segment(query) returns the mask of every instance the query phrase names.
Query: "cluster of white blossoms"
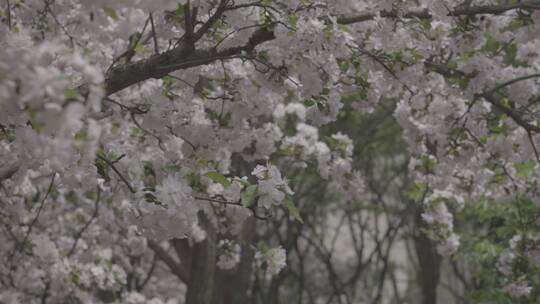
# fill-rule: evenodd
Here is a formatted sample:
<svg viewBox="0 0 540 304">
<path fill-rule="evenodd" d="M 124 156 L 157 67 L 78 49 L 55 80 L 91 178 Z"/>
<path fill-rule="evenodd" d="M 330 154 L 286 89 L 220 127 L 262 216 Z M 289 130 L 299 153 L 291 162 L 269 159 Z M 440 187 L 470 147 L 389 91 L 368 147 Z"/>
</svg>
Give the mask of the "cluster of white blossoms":
<svg viewBox="0 0 540 304">
<path fill-rule="evenodd" d="M 155 193 L 156 202 L 153 204 L 144 200 L 139 202 L 139 206 L 134 213 L 134 222 L 143 229 L 145 235 L 153 239 L 161 239 L 182 238 L 189 234 L 193 226 L 198 223 L 197 213 L 199 209 L 191 194 L 192 190 L 189 186 L 176 175 L 169 175 L 163 180 L 161 185 L 156 186 Z"/>
<path fill-rule="evenodd" d="M 284 249 L 280 247 L 274 248 L 264 248 L 257 251 L 255 255 L 255 259 L 257 264 L 261 267 L 266 267 L 267 273 L 272 276 L 278 274 L 286 265 L 286 253 Z"/>
<path fill-rule="evenodd" d="M 498 257 L 497 266 L 498 271 L 504 275 L 504 280 L 505 284 L 503 290 L 513 298 L 521 298 L 529 296 L 533 290 L 533 288 L 527 276 L 527 270 L 540 266 L 540 251 L 535 247 L 531 247 L 528 242 L 536 243 L 540 239 L 536 236 L 530 235 L 524 237 L 523 235 L 514 235 L 509 242 L 509 247 L 500 253 Z M 527 266 L 525 269 L 521 269 L 525 261 Z"/>
<path fill-rule="evenodd" d="M 161 280 L 147 280 L 148 288 L 143 295 L 142 272 L 153 268 L 152 254 L 174 250 L 148 241 L 187 240 L 191 249 L 215 237 L 240 238 L 244 223 L 259 212 L 257 207 L 294 210 L 294 204 L 285 205 L 294 194 L 285 177 L 306 169 L 316 159 L 319 176 L 333 183 L 331 189 L 347 200 L 359 199 L 365 184 L 360 172 L 352 169 L 352 141 L 342 132 L 323 139 L 320 130 L 347 113 L 365 115 L 382 102 L 398 103 L 395 109 L 388 109 L 400 126 L 412 158 L 411 175 L 417 188 L 423 189 L 424 219 L 431 226 L 441 254 L 453 254 L 459 246 L 452 213 L 481 199 L 507 201 L 522 194 L 538 203 L 540 129 L 537 122 L 540 66 L 539 7 L 519 1 L 506 6 L 496 1 L 475 1 L 469 8 L 457 0 L 404 2 L 396 0 L 285 1 L 55 0 L 3 1 L 0 5 L 0 219 L 0 299 L 5 302 L 31 303 L 43 298 L 53 302 L 100 302 L 107 298 L 129 303 L 175 300 L 180 297 L 170 285 L 171 272 L 157 271 Z M 286 255 L 282 247 L 256 253 L 258 266 L 266 265 L 270 274 L 277 274 L 285 265 Z M 503 273 L 513 278 L 505 290 L 513 296 L 527 296 L 532 285 L 509 271 L 509 256 L 500 263 Z M 232 255 L 215 262 L 226 268 L 237 262 L 235 246 Z M 535 262 L 538 246 L 530 246 L 527 256 Z M 96 253 L 109 249 L 107 259 Z M 174 270 L 178 261 L 167 262 Z"/>
<path fill-rule="evenodd" d="M 518 282 L 514 282 L 507 285 L 503 288 L 504 291 L 514 298 L 520 298 L 526 296 L 527 296 L 531 293 L 532 289 L 532 287 L 528 285 L 529 284 L 525 281 L 520 281 Z"/>
<path fill-rule="evenodd" d="M 284 200 L 286 195 L 293 195 L 294 193 L 290 188 L 286 180 L 282 178 L 280 173 L 277 167 L 270 164 L 266 166 L 257 165 L 254 169 L 251 174 L 257 177 L 258 183 L 259 202 L 264 208 L 269 209 L 274 205 L 279 205 Z"/>
<path fill-rule="evenodd" d="M 240 257 L 241 249 L 239 245 L 235 243 L 230 240 L 221 240 L 218 245 L 219 249 L 221 251 L 216 265 L 222 269 L 231 269 L 235 267 L 240 261 Z"/>
</svg>

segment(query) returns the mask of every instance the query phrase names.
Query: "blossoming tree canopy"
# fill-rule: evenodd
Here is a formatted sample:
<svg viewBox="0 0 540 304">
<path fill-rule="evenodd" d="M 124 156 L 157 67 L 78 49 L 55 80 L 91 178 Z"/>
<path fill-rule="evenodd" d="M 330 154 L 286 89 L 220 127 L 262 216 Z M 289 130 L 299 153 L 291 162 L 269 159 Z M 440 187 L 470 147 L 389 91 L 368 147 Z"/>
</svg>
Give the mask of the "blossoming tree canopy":
<svg viewBox="0 0 540 304">
<path fill-rule="evenodd" d="M 48 299 L 51 303 L 129 298 L 135 304 L 138 299 L 124 291 L 136 257 L 140 267 L 150 267 L 147 246 L 158 254 L 167 247 L 163 240 L 188 240 L 192 247 L 208 246 L 223 253 L 219 256 L 206 255 L 213 264 L 229 269 L 239 262 L 239 237 L 247 220 L 263 220 L 282 209 L 301 223 L 301 211 L 294 205 L 294 175 L 311 168 L 335 190 L 343 203 L 362 198 L 364 179 L 351 165 L 352 143 L 345 131 L 322 137 L 319 130 L 348 111 L 369 113 L 384 99 L 398 103 L 394 113 L 412 156 L 409 167 L 416 182 L 412 197 L 421 198 L 425 209 L 423 218 L 432 228 L 429 235 L 439 242 L 438 253 L 449 256 L 459 248 L 459 237 L 454 231 L 453 213 L 472 202 L 523 199 L 539 202 L 539 144 L 540 0 L 517 1 L 420 1 L 202 0 L 117 0 L 4 0 L 0 7 L 0 221 L 2 225 L 0 253 L 0 299 L 29 304 L 38 299 Z M 276 276 L 287 262 L 282 247 L 259 245 L 255 265 Z M 174 294 L 174 284 L 149 279 L 149 295 Z M 519 298 L 531 292 L 524 278 L 513 280 L 507 289 Z M 187 289 L 187 303 L 206 303 L 208 295 Z M 174 261 L 165 262 L 177 271 L 158 275 L 189 277 Z M 539 240 L 535 233 L 522 237 Z"/>
</svg>

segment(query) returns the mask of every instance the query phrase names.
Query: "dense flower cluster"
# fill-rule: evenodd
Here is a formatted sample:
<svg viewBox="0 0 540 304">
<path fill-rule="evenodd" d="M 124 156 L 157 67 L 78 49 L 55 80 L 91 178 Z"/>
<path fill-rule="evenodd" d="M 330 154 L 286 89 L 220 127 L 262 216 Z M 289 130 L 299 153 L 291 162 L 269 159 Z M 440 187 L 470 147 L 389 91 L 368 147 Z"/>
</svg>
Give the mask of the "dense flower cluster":
<svg viewBox="0 0 540 304">
<path fill-rule="evenodd" d="M 148 247 L 156 252 L 178 250 L 162 240 L 182 240 L 192 249 L 219 238 L 232 240 L 219 242 L 218 267 L 234 269 L 242 252 L 233 240 L 240 237 L 244 223 L 253 216 L 263 220 L 281 207 L 301 221 L 287 177 L 313 166 L 345 202 L 360 198 L 366 185 L 360 173 L 352 168 L 353 145 L 348 135 L 339 133 L 323 138 L 319 131 L 349 110 L 368 114 L 381 101 L 393 100 L 397 105 L 393 111 L 412 156 L 409 167 L 425 211 L 422 215 L 442 255 L 456 253 L 461 240 L 454 230 L 454 213 L 480 200 L 506 201 L 522 196 L 538 205 L 540 127 L 538 121 L 540 86 L 539 1 L 414 1 L 289 1 L 55 0 L 3 1 L 0 7 L 0 225 L 0 302 L 31 303 L 41 298 L 57 304 L 68 300 L 87 302 L 163 303 L 180 296 L 168 280 L 145 279 L 144 273 L 154 267 Z M 504 290 L 514 298 L 528 297 L 535 288 L 511 266 L 518 258 L 539 265 L 538 234 L 528 232 L 526 248 L 509 246 L 500 256 L 498 270 L 508 278 Z M 282 247 L 257 251 L 254 263 L 276 276 L 285 265 L 286 255 Z M 185 261 L 168 260 L 168 266 L 179 270 Z M 164 279 L 172 274 L 159 270 L 156 275 Z"/>
</svg>

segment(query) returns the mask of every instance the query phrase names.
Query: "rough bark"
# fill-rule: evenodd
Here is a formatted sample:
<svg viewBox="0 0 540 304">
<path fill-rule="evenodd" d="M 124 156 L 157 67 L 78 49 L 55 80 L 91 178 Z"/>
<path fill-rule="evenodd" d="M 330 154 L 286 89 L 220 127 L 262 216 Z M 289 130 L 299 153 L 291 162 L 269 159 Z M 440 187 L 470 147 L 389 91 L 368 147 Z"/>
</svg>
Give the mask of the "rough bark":
<svg viewBox="0 0 540 304">
<path fill-rule="evenodd" d="M 276 38 L 270 28 L 263 27 L 255 31 L 247 44 L 219 51 L 215 49 L 199 50 L 195 49 L 194 41 L 185 41 L 172 50 L 135 62 L 113 68 L 106 76 L 105 87 L 107 96 L 137 83 L 152 78 L 161 78 L 170 73 L 175 71 L 208 64 L 220 59 L 225 59 L 239 55 L 244 52 L 249 53 L 253 51 L 256 46 Z M 447 14 L 451 16 L 472 16 L 482 14 L 500 14 L 510 10 L 519 9 L 538 9 L 540 0 L 530 0 L 511 4 L 476 6 L 456 7 Z M 431 12 L 425 10 L 411 11 L 398 14 L 392 11 L 383 11 L 379 13 L 364 13 L 348 16 L 336 16 L 336 22 L 340 24 L 352 24 L 371 20 L 379 15 L 384 18 L 415 18 L 428 19 L 432 18 Z M 195 41 L 204 34 L 209 26 L 218 19 L 223 11 L 230 8 L 225 7 L 226 2 L 222 2 L 220 8 L 213 18 L 194 34 Z"/>
<path fill-rule="evenodd" d="M 437 289 L 440 278 L 441 257 L 437 252 L 435 243 L 431 240 L 423 233 L 419 232 L 414 238 L 414 242 L 419 264 L 419 268 L 418 279 L 422 294 L 422 304 L 437 304 Z M 417 231 L 426 226 L 421 216 L 421 211 L 418 209 L 415 220 Z"/>
<path fill-rule="evenodd" d="M 273 32 L 266 28 L 261 28 L 253 33 L 247 44 L 241 46 L 230 48 L 220 51 L 214 49 L 200 50 L 195 50 L 193 45 L 183 43 L 178 47 L 164 53 L 158 54 L 139 61 L 114 68 L 106 75 L 105 86 L 106 96 L 110 95 L 147 79 L 159 79 L 174 71 L 185 69 L 208 64 L 220 59 L 229 59 L 244 53 L 250 53 L 258 45 L 275 38 Z"/>
<path fill-rule="evenodd" d="M 226 304 L 247 303 L 251 303 L 249 293 L 251 282 L 253 267 L 253 261 L 255 252 L 252 248 L 255 238 L 255 219 L 251 217 L 246 220 L 241 238 L 241 254 L 240 261 L 236 268 L 228 271 L 220 270 L 216 271 L 214 291 L 213 304 Z"/>
<path fill-rule="evenodd" d="M 204 214 L 200 213 L 200 220 L 206 232 L 206 237 L 204 241 L 194 244 L 192 249 L 191 266 L 190 279 L 188 286 L 185 304 L 211 304 L 214 287 L 214 278 L 216 267 L 216 234 L 215 229 Z"/>
</svg>

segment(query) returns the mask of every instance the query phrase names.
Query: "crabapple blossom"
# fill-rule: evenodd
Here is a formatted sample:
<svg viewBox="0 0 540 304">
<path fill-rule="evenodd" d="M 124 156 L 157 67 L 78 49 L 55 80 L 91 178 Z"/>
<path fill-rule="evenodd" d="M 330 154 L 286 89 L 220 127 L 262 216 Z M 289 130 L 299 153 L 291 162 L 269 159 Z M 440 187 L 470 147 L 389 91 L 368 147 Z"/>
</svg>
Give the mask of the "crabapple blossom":
<svg viewBox="0 0 540 304">
<path fill-rule="evenodd" d="M 407 194 L 441 256 L 459 253 L 460 242 L 467 245 L 467 229 L 460 219 L 481 222 L 498 233 L 497 246 L 478 245 L 505 277 L 497 282 L 508 297 L 538 301 L 537 269 L 539 264 L 540 233 L 537 229 L 540 173 L 540 81 L 540 1 L 461 1 L 341 0 L 337 1 L 223 0 L 118 0 L 19 0 L 0 2 L 0 302 L 12 303 L 210 303 L 230 273 L 244 276 L 233 289 L 239 294 L 265 289 L 251 286 L 258 270 L 265 269 L 274 287 L 287 261 L 301 262 L 301 255 L 289 260 L 285 249 L 302 247 L 288 238 L 318 234 L 312 222 L 301 228 L 303 214 L 311 212 L 310 204 L 300 204 L 305 184 L 314 180 L 348 216 L 351 205 L 398 192 Z M 356 123 L 382 108 L 401 130 L 378 134 L 377 141 L 398 134 L 404 139 L 406 182 L 376 194 L 365 172 L 377 177 L 384 166 L 374 162 L 361 167 L 356 160 L 370 145 L 359 146 L 353 141 Z M 345 282 L 333 280 L 336 300 L 351 303 Z M 282 243 L 274 248 L 254 244 L 274 237 Z M 261 227 L 276 217 L 284 220 L 274 229 Z M 330 265 L 335 257 L 323 250 L 317 254 Z M 469 212 L 485 213 L 472 220 Z M 356 227 L 349 227 L 356 243 Z M 399 230 L 404 223 L 389 223 Z M 373 209 L 390 209 L 381 203 Z M 378 255 L 385 247 L 377 243 Z"/>
</svg>

